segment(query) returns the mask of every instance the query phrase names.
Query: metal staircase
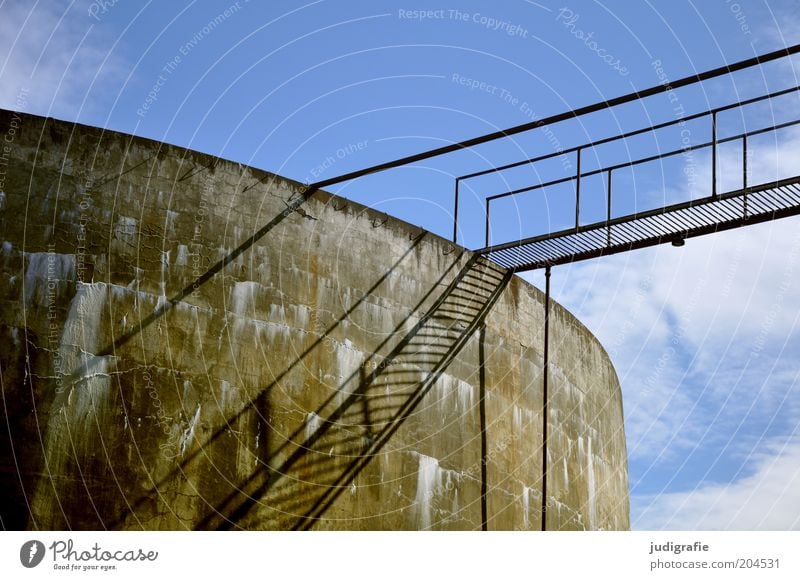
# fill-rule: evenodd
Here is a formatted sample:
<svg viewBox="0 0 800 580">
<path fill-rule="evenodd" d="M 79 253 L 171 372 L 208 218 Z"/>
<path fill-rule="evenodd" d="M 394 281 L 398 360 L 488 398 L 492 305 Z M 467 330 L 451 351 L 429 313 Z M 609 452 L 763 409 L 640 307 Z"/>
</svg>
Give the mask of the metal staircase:
<svg viewBox="0 0 800 580">
<path fill-rule="evenodd" d="M 414 411 L 425 396 L 480 326 L 511 278 L 511 273 L 498 267 L 481 256 L 473 255 L 420 320 L 404 335 L 400 328 L 392 336 L 403 336 L 387 356 L 371 355 L 340 387 L 340 397 L 333 397 L 315 413 L 315 423 L 295 432 L 293 445 L 287 447 L 283 459 L 261 467 L 245 481 L 236 486 L 222 503 L 216 506 L 200 524 L 198 529 L 309 529 L 315 525 L 339 496 L 350 488 L 356 477 Z M 345 387 L 355 380 L 358 385 L 348 394 Z"/>
</svg>

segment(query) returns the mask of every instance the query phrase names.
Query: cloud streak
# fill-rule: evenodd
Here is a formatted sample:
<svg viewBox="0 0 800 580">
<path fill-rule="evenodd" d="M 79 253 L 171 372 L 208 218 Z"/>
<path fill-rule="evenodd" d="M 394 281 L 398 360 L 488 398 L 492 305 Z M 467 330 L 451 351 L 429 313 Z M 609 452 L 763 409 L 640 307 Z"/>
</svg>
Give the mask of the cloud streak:
<svg viewBox="0 0 800 580">
<path fill-rule="evenodd" d="M 641 529 L 798 529 L 796 507 L 800 499 L 800 435 L 793 430 L 800 420 L 796 402 L 800 394 L 795 353 L 800 349 L 800 276 L 800 231 L 794 218 L 688 240 L 684 249 L 662 246 L 557 268 L 553 276 L 554 297 L 577 315 L 605 345 L 617 369 L 622 384 L 630 468 L 633 527 Z M 800 174 L 800 132 L 790 129 L 752 143 L 749 158 L 750 185 Z M 710 194 L 710 155 L 695 155 L 696 181 L 675 184 L 666 194 L 666 203 Z M 729 148 L 719 151 L 720 192 L 741 188 L 741 149 Z M 659 192 L 637 191 L 636 196 L 657 199 Z M 538 275 L 529 276 L 540 285 Z"/>
<path fill-rule="evenodd" d="M 1 7 L 0 30 L 0 64 L 0 108 L 20 109 L 20 93 L 25 93 L 24 111 L 74 119 L 84 106 L 93 106 L 97 98 L 87 99 L 87 93 L 93 86 L 107 91 L 121 75 L 122 68 L 118 58 L 107 56 L 107 45 L 111 43 L 98 32 L 83 3 L 48 2 L 25 3 L 17 2 L 4 2 Z"/>
<path fill-rule="evenodd" d="M 639 514 L 632 525 L 640 529 L 701 530 L 800 530 L 800 515 L 796 508 L 800 503 L 800 437 L 794 437 L 782 444 L 773 441 L 766 450 L 751 457 L 747 462 L 747 474 L 731 484 L 705 484 L 686 492 L 664 493 L 653 496 L 634 496 L 632 508 Z"/>
</svg>

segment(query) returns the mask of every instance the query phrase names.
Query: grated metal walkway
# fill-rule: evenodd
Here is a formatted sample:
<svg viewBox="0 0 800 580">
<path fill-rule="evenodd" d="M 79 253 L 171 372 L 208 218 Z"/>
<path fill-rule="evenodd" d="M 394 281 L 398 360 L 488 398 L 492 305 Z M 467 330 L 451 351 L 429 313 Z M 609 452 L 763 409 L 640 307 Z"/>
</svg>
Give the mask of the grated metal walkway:
<svg viewBox="0 0 800 580">
<path fill-rule="evenodd" d="M 665 243 L 680 245 L 684 239 L 800 214 L 800 176 L 771 183 L 656 209 L 579 227 L 480 249 L 476 251 L 499 265 L 519 272 L 574 262 Z"/>
</svg>

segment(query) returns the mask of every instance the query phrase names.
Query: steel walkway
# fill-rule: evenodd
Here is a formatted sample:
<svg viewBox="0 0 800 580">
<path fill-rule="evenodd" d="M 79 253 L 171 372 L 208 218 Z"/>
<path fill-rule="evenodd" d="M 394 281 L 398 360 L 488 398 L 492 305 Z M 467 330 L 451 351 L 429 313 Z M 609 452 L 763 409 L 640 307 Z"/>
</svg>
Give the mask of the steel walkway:
<svg viewBox="0 0 800 580">
<path fill-rule="evenodd" d="M 484 248 L 477 251 L 496 263 L 511 270 L 520 272 L 594 258 L 665 243 L 681 245 L 685 239 L 800 214 L 800 176 L 776 182 L 652 210 L 615 219 Z"/>
</svg>

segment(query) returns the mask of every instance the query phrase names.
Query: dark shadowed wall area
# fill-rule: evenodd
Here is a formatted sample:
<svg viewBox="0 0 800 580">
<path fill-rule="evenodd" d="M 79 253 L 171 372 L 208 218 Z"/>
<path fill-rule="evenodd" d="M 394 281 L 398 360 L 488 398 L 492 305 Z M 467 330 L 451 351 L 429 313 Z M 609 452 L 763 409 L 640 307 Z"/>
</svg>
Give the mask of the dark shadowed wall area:
<svg viewBox="0 0 800 580">
<path fill-rule="evenodd" d="M 238 164 L 148 140 L 4 110 L 0 114 L 0 372 L 3 412 L 0 446 L 0 516 L 6 529 L 541 529 L 543 294 L 528 283 L 428 232 L 323 191 L 306 196 L 300 184 Z M 627 529 L 629 522 L 627 465 L 620 389 L 615 372 L 601 344 L 569 313 L 552 304 L 547 529 Z M 233 252 L 254 235 L 257 239 L 239 255 Z M 227 262 L 218 274 L 203 276 L 222 260 Z"/>
</svg>

